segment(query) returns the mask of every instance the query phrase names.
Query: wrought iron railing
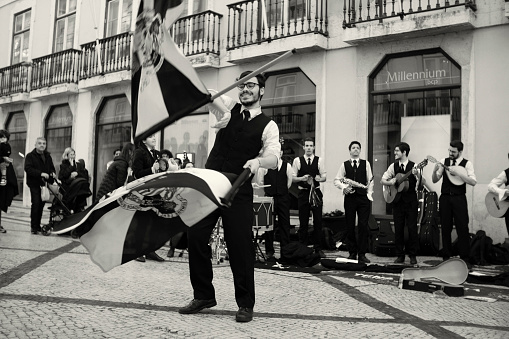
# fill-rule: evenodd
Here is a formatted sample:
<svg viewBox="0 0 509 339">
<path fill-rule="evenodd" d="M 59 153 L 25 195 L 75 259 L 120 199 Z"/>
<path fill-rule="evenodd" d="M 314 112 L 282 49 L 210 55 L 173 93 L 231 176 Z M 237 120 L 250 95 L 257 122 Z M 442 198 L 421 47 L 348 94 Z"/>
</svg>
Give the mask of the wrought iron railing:
<svg viewBox="0 0 509 339">
<path fill-rule="evenodd" d="M 21 63 L 3 68 L 0 69 L 0 96 L 3 96 L 18 93 L 29 92 L 30 89 L 29 84 L 29 73 L 30 63 L 26 62 Z"/>
<path fill-rule="evenodd" d="M 220 40 L 220 22 L 223 15 L 210 11 L 207 11 L 184 17 L 176 21 L 170 29 L 170 32 L 176 44 L 186 56 L 190 56 L 203 53 L 208 54 L 210 53 L 219 55 Z"/>
<path fill-rule="evenodd" d="M 31 88 L 32 90 L 64 83 L 78 83 L 79 67 L 81 51 L 72 49 L 62 51 L 42 57 L 33 59 L 32 64 Z"/>
<path fill-rule="evenodd" d="M 328 0 L 247 0 L 228 5 L 228 21 L 227 44 L 226 49 L 230 50 L 248 45 L 257 44 L 296 35 L 312 33 L 321 34 L 328 37 Z"/>
<path fill-rule="evenodd" d="M 127 32 L 116 35 L 85 44 L 81 46 L 82 56 L 82 60 L 80 72 L 80 79 L 84 79 L 100 75 L 131 69 L 131 58 L 132 32 Z"/>
<path fill-rule="evenodd" d="M 316 129 L 316 113 L 314 112 L 310 112 L 312 113 L 307 113 L 306 126 L 306 132 L 314 132 Z"/>
<path fill-rule="evenodd" d="M 300 133 L 301 131 L 302 114 L 272 114 L 272 118 L 276 123 L 279 129 L 279 133 L 282 134 Z"/>
<path fill-rule="evenodd" d="M 384 19 L 398 17 L 402 19 L 407 15 L 410 14 L 441 10 L 444 11 L 453 7 L 463 6 L 474 11 L 477 9 L 475 0 L 343 0 L 344 4 L 343 9 L 344 20 L 343 21 L 343 28 L 348 28 L 355 27 L 355 24 L 364 22 L 375 21 L 383 22 Z"/>
</svg>

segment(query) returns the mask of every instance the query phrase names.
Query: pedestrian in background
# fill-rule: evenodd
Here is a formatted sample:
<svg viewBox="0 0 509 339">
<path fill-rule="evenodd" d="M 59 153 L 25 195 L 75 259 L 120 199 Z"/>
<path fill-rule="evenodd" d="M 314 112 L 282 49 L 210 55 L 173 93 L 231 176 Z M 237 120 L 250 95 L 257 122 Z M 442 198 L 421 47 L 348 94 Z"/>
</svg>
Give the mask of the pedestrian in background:
<svg viewBox="0 0 509 339">
<path fill-rule="evenodd" d="M 52 183 L 54 178 L 56 177 L 54 164 L 51 155 L 46 149 L 46 139 L 43 137 L 38 137 L 35 144 L 35 148 L 26 156 L 24 169 L 26 173 L 26 183 L 30 190 L 31 200 L 31 211 L 30 215 L 31 223 L 31 233 L 36 234 L 41 231 L 41 221 L 45 203 L 41 197 L 41 187 L 47 184 L 46 182 Z"/>
<path fill-rule="evenodd" d="M 10 158 L 11 152 L 11 148 L 9 143 L 10 133 L 6 130 L 0 130 L 0 168 L 1 172 L 0 197 L 0 224 L 1 222 L 1 211 L 7 212 L 8 208 L 11 204 L 14 197 L 19 193 L 17 180 L 13 165 L 12 164 L 13 160 Z M 6 233 L 6 230 L 0 225 L 0 233 Z"/>
</svg>

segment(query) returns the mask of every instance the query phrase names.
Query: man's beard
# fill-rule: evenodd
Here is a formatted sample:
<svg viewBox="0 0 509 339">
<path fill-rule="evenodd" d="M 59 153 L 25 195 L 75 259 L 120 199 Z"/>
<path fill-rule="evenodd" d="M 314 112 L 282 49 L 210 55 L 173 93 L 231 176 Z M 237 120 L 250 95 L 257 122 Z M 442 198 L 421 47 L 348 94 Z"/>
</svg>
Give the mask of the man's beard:
<svg viewBox="0 0 509 339">
<path fill-rule="evenodd" d="M 247 101 L 242 99 L 242 95 L 245 93 L 242 93 L 239 97 L 239 99 L 244 106 L 250 106 L 258 102 L 259 100 L 259 96 L 260 95 L 256 96 L 253 94 L 249 94 L 254 98 L 251 100 L 247 100 Z"/>
</svg>

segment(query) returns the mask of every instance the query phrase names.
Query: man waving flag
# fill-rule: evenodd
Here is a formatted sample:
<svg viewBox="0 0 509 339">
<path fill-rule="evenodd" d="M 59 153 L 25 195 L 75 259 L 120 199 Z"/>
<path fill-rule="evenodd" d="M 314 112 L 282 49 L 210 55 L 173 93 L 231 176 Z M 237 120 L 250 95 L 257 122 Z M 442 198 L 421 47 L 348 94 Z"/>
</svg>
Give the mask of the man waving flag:
<svg viewBox="0 0 509 339">
<path fill-rule="evenodd" d="M 143 139 L 210 102 L 211 96 L 189 62 L 176 46 L 171 37 L 168 30 L 178 18 L 182 12 L 184 5 L 183 0 L 142 0 L 139 8 L 134 37 L 132 83 L 132 111 L 133 133 L 135 142 Z"/>
</svg>

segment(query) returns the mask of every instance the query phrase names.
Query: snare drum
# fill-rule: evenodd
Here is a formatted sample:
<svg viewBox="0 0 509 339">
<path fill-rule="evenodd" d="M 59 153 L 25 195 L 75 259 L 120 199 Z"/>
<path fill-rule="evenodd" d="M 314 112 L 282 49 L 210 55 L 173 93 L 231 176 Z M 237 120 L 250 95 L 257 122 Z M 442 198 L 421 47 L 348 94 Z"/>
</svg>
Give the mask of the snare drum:
<svg viewBox="0 0 509 339">
<path fill-rule="evenodd" d="M 253 230 L 260 232 L 272 231 L 274 228 L 274 212 L 273 197 L 261 197 L 255 196 L 253 199 L 253 210 L 254 214 L 253 219 Z"/>
</svg>

